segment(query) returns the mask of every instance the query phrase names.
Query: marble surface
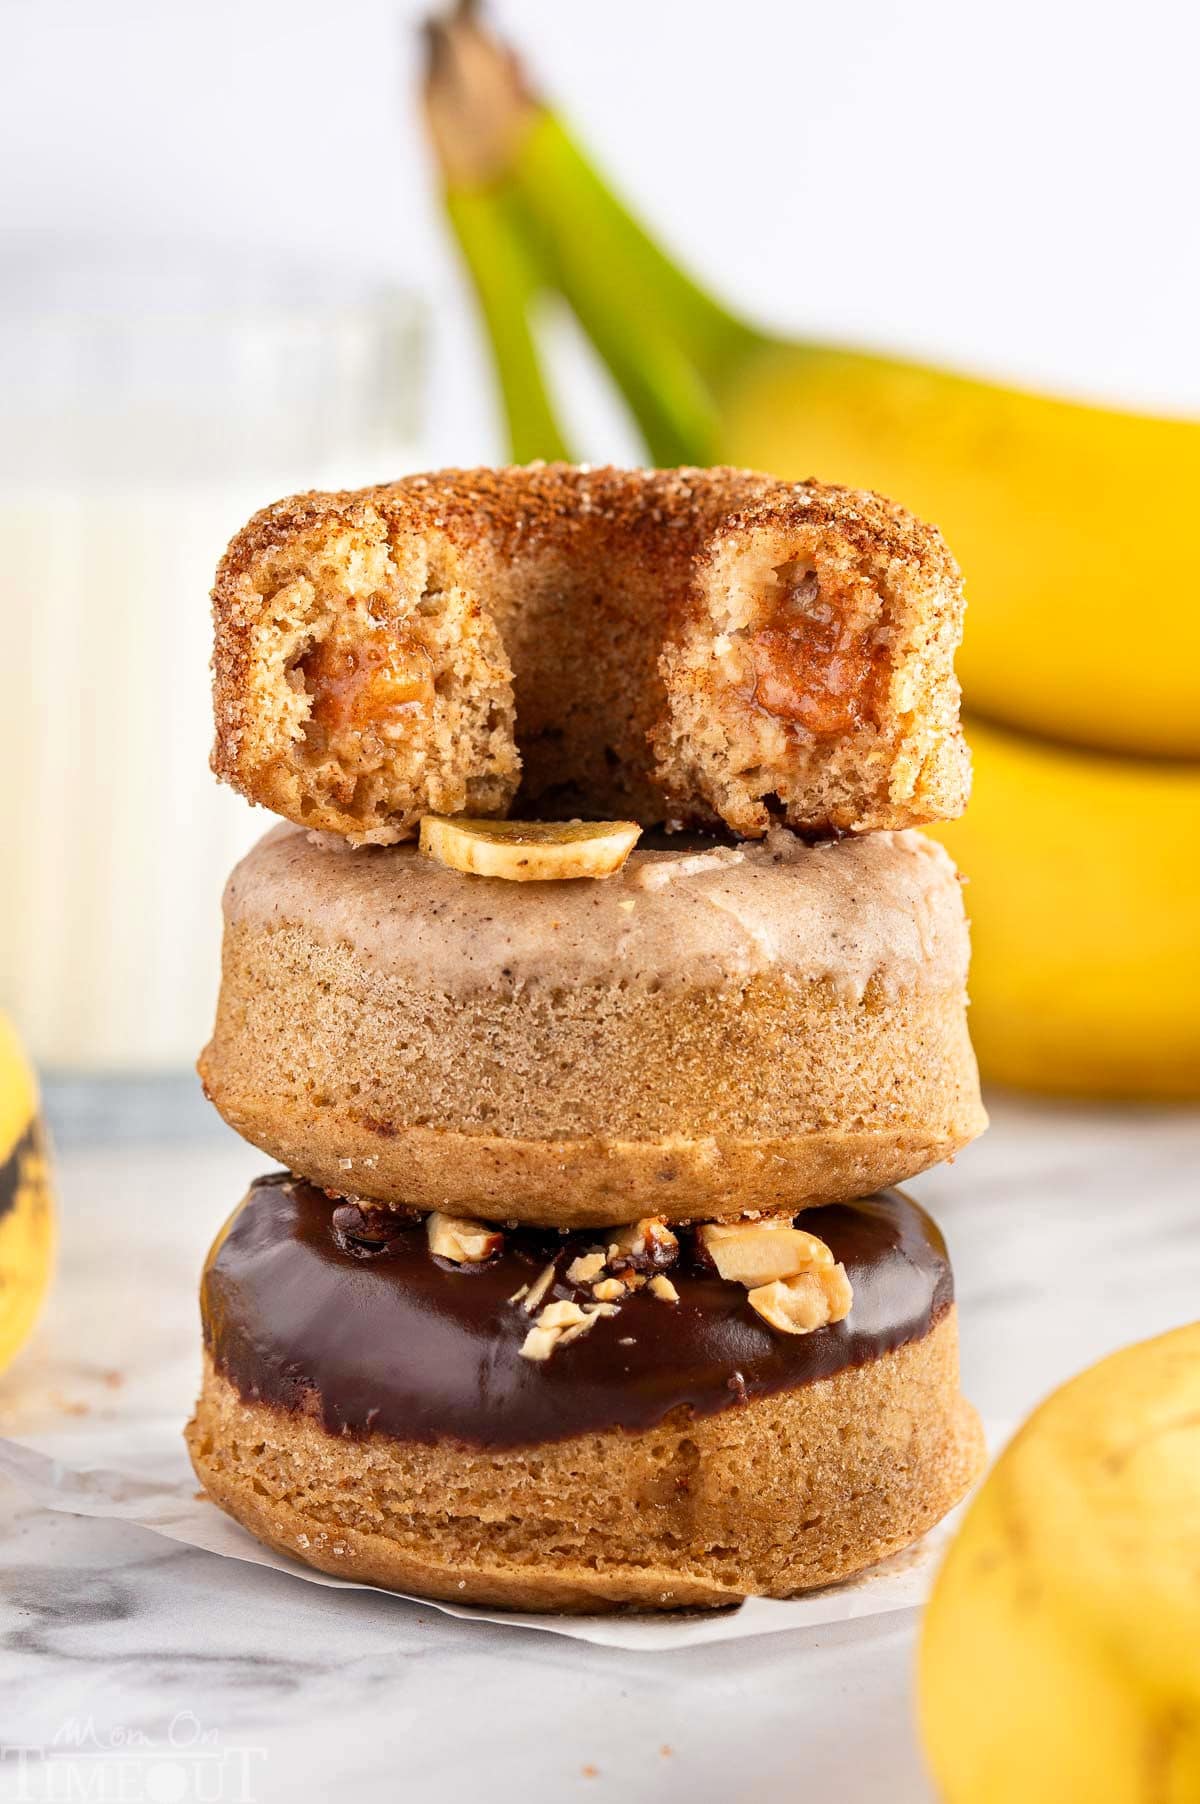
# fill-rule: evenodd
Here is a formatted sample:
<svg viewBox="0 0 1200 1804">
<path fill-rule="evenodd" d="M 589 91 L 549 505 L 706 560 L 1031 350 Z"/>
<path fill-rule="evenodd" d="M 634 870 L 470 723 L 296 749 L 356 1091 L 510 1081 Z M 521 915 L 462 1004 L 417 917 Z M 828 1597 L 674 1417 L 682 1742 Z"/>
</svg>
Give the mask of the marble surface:
<svg viewBox="0 0 1200 1804">
<path fill-rule="evenodd" d="M 282 1575 L 175 1546 L 134 1527 L 50 1513 L 0 1491 L 0 1799 L 242 1800 L 511 1799 L 733 1800 L 789 1795 L 909 1804 L 929 1798 L 911 1729 L 911 1668 L 916 1622 L 913 1614 L 650 1656 L 448 1618 L 380 1594 L 324 1591 Z M 957 1161 L 911 1186 L 942 1220 L 957 1265 L 966 1387 L 987 1418 L 1016 1420 L 1058 1381 L 1116 1346 L 1195 1318 L 1200 1291 L 1200 1116 L 1187 1113 L 1070 1109 L 993 1099 L 992 1131 Z M 34 1344 L 0 1384 L 0 1421 L 6 1434 L 113 1430 L 178 1410 L 198 1366 L 195 1280 L 208 1240 L 262 1159 L 221 1131 L 116 1144 L 94 1109 L 68 1118 L 59 1161 L 64 1227 L 58 1284 Z"/>
</svg>

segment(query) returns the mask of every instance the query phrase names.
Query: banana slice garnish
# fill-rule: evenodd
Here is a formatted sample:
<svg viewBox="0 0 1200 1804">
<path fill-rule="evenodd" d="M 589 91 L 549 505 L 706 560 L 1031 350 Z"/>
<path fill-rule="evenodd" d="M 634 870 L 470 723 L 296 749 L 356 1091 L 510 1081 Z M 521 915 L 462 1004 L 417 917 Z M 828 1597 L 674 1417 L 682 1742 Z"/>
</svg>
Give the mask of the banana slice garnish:
<svg viewBox="0 0 1200 1804">
<path fill-rule="evenodd" d="M 427 816 L 421 820 L 419 845 L 420 853 L 460 872 L 518 882 L 608 877 L 621 868 L 640 835 L 641 827 L 631 822 L 527 822 L 459 817 Z"/>
</svg>

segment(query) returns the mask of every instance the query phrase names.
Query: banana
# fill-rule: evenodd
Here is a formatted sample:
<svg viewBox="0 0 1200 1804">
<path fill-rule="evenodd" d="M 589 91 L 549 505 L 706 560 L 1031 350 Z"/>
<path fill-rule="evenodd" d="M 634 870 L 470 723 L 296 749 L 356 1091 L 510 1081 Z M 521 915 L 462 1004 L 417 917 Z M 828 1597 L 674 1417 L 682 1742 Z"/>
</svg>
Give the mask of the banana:
<svg viewBox="0 0 1200 1804">
<path fill-rule="evenodd" d="M 523 882 L 608 877 L 621 868 L 641 833 L 639 825 L 629 822 L 530 822 L 425 816 L 420 824 L 419 851 L 454 870 L 475 875 Z"/>
<path fill-rule="evenodd" d="M 31 1331 L 49 1281 L 54 1253 L 54 1216 L 44 1135 L 33 1076 L 10 1023 L 0 1014 L 0 1370 L 10 1362 Z"/>
<path fill-rule="evenodd" d="M 729 312 L 681 272 L 620 204 L 553 114 L 532 96 L 512 55 L 466 6 L 434 30 L 425 105 L 450 213 L 483 303 L 517 456 L 564 454 L 529 327 L 541 291 L 565 295 L 620 387 L 658 463 L 731 460 L 797 476 L 823 475 L 892 492 L 943 527 L 966 571 L 970 608 L 959 668 L 974 721 L 975 792 L 967 817 L 937 832 L 972 879 L 967 901 L 974 921 L 973 1032 L 985 1077 L 1042 1090 L 1163 1097 L 1200 1095 L 1200 609 L 1193 593 L 1190 520 L 1200 476 L 1200 424 L 1070 404 L 886 358 L 769 338 Z"/>
<path fill-rule="evenodd" d="M 923 1623 L 918 1662 L 918 1709 L 922 1739 L 944 1804 L 1190 1804 L 1200 1796 L 1200 1323 L 1120 1351 L 1072 1380 L 1039 1409 L 1002 1455 L 969 1510 L 938 1577 Z"/>
<path fill-rule="evenodd" d="M 989 719 L 1097 748 L 1200 758 L 1200 625 L 1191 524 L 1200 477 L 1200 424 L 1053 399 L 926 366 L 763 333 L 716 302 L 671 261 L 615 197 L 554 114 L 532 94 L 515 58 L 467 5 L 431 30 L 425 110 L 446 188 L 447 203 L 491 330 L 517 457 L 559 455 L 563 446 L 530 355 L 528 308 L 538 280 L 565 297 L 622 391 L 656 463 L 734 462 L 797 478 L 817 475 L 894 495 L 943 528 L 968 576 L 969 627 L 959 665 L 969 703 Z M 509 304 L 499 295 L 518 238 L 527 247 Z"/>
<path fill-rule="evenodd" d="M 982 1069 L 990 1080 L 1052 1092 L 1173 1098 L 1200 1097 L 1200 766 L 1108 758 L 1040 743 L 967 719 L 974 771 L 972 803 L 962 819 L 931 829 L 968 877 L 965 899 L 972 926 L 971 1030 Z"/>
<path fill-rule="evenodd" d="M 842 481 L 902 497 L 906 506 L 942 527 L 967 577 L 968 624 L 956 665 L 970 706 L 1002 723 L 1091 747 L 1200 758 L 1200 597 L 1186 548 L 1200 475 L 1200 424 L 1081 406 L 863 355 L 772 349 L 744 370 L 730 395 L 721 437 L 722 456 L 797 478 L 825 469 Z"/>
</svg>

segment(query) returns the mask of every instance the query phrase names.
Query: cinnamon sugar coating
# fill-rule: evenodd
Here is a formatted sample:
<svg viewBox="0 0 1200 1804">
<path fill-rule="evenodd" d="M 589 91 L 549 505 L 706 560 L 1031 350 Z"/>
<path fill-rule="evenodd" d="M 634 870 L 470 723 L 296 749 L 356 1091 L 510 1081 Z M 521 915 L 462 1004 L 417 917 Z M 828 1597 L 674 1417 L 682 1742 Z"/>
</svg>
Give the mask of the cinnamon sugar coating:
<svg viewBox="0 0 1200 1804">
<path fill-rule="evenodd" d="M 215 771 L 250 798 L 301 824 L 368 844 L 411 838 L 422 813 L 586 813 L 682 824 L 724 824 L 752 838 L 779 821 L 811 834 L 913 826 L 960 813 L 969 783 L 952 662 L 962 623 L 959 571 L 937 532 L 878 496 L 814 483 L 793 484 L 735 469 L 642 471 L 535 465 L 421 475 L 361 492 L 296 496 L 259 513 L 230 544 L 215 583 Z"/>
</svg>

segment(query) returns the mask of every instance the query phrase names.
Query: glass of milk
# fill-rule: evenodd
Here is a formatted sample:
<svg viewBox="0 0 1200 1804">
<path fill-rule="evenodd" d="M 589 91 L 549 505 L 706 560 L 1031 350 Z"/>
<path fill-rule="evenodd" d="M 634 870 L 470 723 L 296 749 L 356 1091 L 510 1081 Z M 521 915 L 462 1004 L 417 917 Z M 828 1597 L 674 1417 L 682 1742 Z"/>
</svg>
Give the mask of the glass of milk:
<svg viewBox="0 0 1200 1804">
<path fill-rule="evenodd" d="M 0 616 L 7 681 L 0 713 L 0 754 L 8 785 L 5 873 L 0 885 L 0 1006 L 10 1010 L 43 1065 L 61 1071 L 169 1071 L 192 1063 L 212 1020 L 218 971 L 221 890 L 232 863 L 271 822 L 210 776 L 209 588 L 225 543 L 256 508 L 301 489 L 355 486 L 398 476 L 415 465 L 422 339 L 417 304 L 400 290 L 343 294 L 309 270 L 255 262 L 240 255 L 88 254 L 71 261 L 24 246 L 0 284 Z"/>
</svg>

